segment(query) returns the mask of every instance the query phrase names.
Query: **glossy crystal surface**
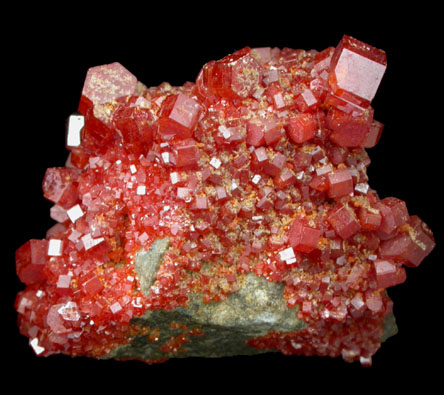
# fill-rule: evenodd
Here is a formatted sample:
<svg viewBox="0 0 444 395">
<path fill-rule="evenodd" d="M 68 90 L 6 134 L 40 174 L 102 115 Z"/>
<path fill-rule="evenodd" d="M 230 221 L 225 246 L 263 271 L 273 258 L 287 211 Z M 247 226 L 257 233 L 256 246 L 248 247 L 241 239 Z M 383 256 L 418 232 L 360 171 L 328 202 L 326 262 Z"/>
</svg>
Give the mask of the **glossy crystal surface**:
<svg viewBox="0 0 444 395">
<path fill-rule="evenodd" d="M 77 114 L 70 117 L 67 124 L 67 147 L 70 152 L 66 166 L 47 169 L 43 182 L 43 195 L 52 202 L 51 217 L 57 222 L 42 240 L 31 239 L 16 251 L 17 275 L 27 287 L 16 296 L 19 328 L 37 355 L 47 356 L 57 353 L 102 357 L 142 335 L 156 343 L 158 328 L 140 327 L 135 319 L 150 311 L 167 311 L 186 306 L 196 294 L 205 304 L 218 303 L 237 293 L 249 273 L 284 286 L 283 301 L 307 327 L 292 331 L 275 331 L 246 340 L 246 344 L 256 350 L 274 349 L 286 354 L 342 356 L 344 360 L 370 365 L 372 355 L 380 348 L 384 322 L 392 312 L 393 304 L 385 289 L 406 281 L 405 266 L 418 266 L 436 245 L 431 231 L 421 219 L 409 213 L 405 202 L 393 197 L 380 198 L 370 186 L 366 170 L 371 162 L 366 151 L 379 141 L 384 126 L 373 118 L 371 103 L 387 66 L 385 52 L 345 35 L 338 45 L 322 51 L 247 47 L 204 65 L 196 80 L 176 88 L 167 83 L 148 88 L 120 63 L 92 67 L 87 73 Z M 134 264 L 139 251 L 149 251 L 157 240 L 168 240 L 168 247 L 152 276 L 141 278 Z M 184 349 L 191 336 L 205 336 L 205 331 L 191 331 L 173 322 L 174 328 L 184 332 L 161 346 L 166 359 Z"/>
</svg>

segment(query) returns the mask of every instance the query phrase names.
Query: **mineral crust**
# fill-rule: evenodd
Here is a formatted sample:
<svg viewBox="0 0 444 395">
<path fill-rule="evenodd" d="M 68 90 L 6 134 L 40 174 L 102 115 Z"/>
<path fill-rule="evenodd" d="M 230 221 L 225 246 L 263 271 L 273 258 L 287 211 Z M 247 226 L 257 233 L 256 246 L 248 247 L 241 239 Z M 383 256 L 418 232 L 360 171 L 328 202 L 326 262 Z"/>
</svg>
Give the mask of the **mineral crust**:
<svg viewBox="0 0 444 395">
<path fill-rule="evenodd" d="M 406 281 L 405 266 L 418 266 L 436 245 L 429 227 L 415 215 L 410 215 L 404 202 L 394 197 L 381 198 L 369 185 L 366 170 L 371 162 L 366 150 L 377 144 L 384 126 L 374 118 L 371 103 L 386 68 L 386 53 L 346 35 L 337 46 L 322 51 L 247 47 L 204 65 L 195 82 L 174 87 L 167 83 L 149 89 L 118 62 L 88 69 L 77 113 L 68 118 L 66 144 L 70 154 L 65 167 L 48 168 L 43 180 L 43 195 L 54 204 L 49 214 L 56 222 L 43 240 L 31 239 L 15 252 L 18 277 L 27 286 L 16 298 L 19 328 L 39 357 L 58 353 L 99 358 L 138 359 L 151 363 L 186 356 L 214 357 L 277 351 L 287 354 L 342 356 L 346 362 L 358 360 L 367 367 L 384 339 L 396 333 L 392 302 L 385 289 Z"/>
</svg>

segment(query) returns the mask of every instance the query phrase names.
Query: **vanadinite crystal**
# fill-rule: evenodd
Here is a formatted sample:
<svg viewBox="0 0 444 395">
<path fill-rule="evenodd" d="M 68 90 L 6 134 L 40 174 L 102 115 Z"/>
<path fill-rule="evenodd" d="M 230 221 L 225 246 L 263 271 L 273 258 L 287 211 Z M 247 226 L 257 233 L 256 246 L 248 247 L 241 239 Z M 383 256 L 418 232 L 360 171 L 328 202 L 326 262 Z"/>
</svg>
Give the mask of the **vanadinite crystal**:
<svg viewBox="0 0 444 395">
<path fill-rule="evenodd" d="M 416 215 L 410 215 L 404 202 L 394 197 L 380 197 L 369 185 L 366 170 L 370 163 L 366 150 L 377 144 L 384 126 L 373 118 L 371 103 L 386 68 L 385 52 L 345 35 L 336 48 L 331 47 L 321 51 L 246 47 L 222 59 L 205 64 L 195 81 L 176 88 L 166 83 L 149 89 L 119 62 L 95 67 L 87 71 L 78 111 L 68 118 L 66 144 L 70 154 L 65 167 L 48 168 L 43 180 L 43 195 L 54 204 L 49 214 L 57 222 L 42 240 L 31 239 L 16 251 L 17 274 L 26 287 L 16 298 L 19 327 L 38 356 L 62 354 L 159 362 L 172 357 L 197 356 L 211 357 L 279 351 L 286 354 L 342 356 L 346 361 L 359 361 L 367 367 L 382 341 L 396 332 L 391 301 L 385 289 L 406 281 L 405 266 L 418 266 L 435 246 L 431 230 Z"/>
</svg>

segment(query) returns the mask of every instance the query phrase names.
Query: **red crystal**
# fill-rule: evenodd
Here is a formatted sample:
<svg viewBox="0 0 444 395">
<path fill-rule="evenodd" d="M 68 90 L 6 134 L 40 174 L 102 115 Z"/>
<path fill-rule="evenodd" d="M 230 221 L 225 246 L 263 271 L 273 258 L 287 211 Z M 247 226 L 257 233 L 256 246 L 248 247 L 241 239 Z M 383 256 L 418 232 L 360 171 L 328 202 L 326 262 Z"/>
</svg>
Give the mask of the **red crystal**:
<svg viewBox="0 0 444 395">
<path fill-rule="evenodd" d="M 308 253 L 312 251 L 316 248 L 321 234 L 320 230 L 310 226 L 307 221 L 299 220 L 295 220 L 292 224 L 289 231 L 289 244 L 298 251 Z"/>
<path fill-rule="evenodd" d="M 385 52 L 346 35 L 345 35 L 336 48 L 331 60 L 330 68 L 329 83 L 334 94 L 344 100 L 359 106 L 367 107 L 374 97 L 385 71 L 387 65 Z"/>
<path fill-rule="evenodd" d="M 159 328 L 141 328 L 134 319 L 151 310 L 163 311 L 187 307 L 191 296 L 200 294 L 205 305 L 225 300 L 240 289 L 248 272 L 284 285 L 284 302 L 307 327 L 298 331 L 275 332 L 247 340 L 248 346 L 263 350 L 275 349 L 285 354 L 342 356 L 348 362 L 358 360 L 367 367 L 380 345 L 384 321 L 394 306 L 384 289 L 406 281 L 405 266 L 418 266 L 436 245 L 431 230 L 415 215 L 410 216 L 404 201 L 391 197 L 382 199 L 369 187 L 366 169 L 371 162 L 364 148 L 376 146 L 384 125 L 374 119 L 371 103 L 386 67 L 385 52 L 345 35 L 338 46 L 320 52 L 277 48 L 244 48 L 217 61 L 206 63 L 195 80 L 177 88 L 166 83 L 148 89 L 118 62 L 88 69 L 76 117 L 85 126 L 70 136 L 68 165 L 48 169 L 43 180 L 43 195 L 52 202 L 51 217 L 59 222 L 48 231 L 45 240 L 30 240 L 16 251 L 16 268 L 19 279 L 28 286 L 16 296 L 20 332 L 29 338 L 36 355 L 62 354 L 101 357 L 141 335 L 156 345 L 160 336 Z M 168 238 L 170 245 L 147 292 L 133 262 L 140 249 L 149 250 L 156 241 Z M 187 329 L 182 323 L 170 323 L 179 333 L 157 347 L 166 356 L 149 362 L 157 362 L 186 349 L 191 336 L 208 335 L 201 329 Z"/>
<path fill-rule="evenodd" d="M 214 94 L 218 96 L 234 99 L 239 98 L 245 98 L 251 94 L 258 85 L 260 80 L 260 76 L 261 66 L 250 53 L 250 48 L 244 48 L 218 61 L 214 61 L 210 62 L 204 66 L 202 84 L 203 90 L 207 89 Z"/>
<path fill-rule="evenodd" d="M 355 147 L 364 146 L 365 143 L 369 144 L 366 139 L 369 134 L 373 119 L 372 111 L 368 110 L 364 111 L 355 111 L 348 113 L 334 107 L 331 107 L 327 115 L 327 125 L 332 131 L 329 137 L 335 143 L 340 146 L 349 147 Z"/>
<path fill-rule="evenodd" d="M 152 141 L 154 132 L 154 119 L 152 114 L 148 107 L 150 103 L 145 99 L 134 96 L 129 97 L 124 97 L 121 103 L 115 111 L 114 113 L 112 122 L 116 130 L 120 132 L 124 141 L 125 145 L 133 147 L 133 150 L 142 152 L 146 151 Z"/>
<path fill-rule="evenodd" d="M 406 274 L 404 268 L 388 260 L 376 260 L 374 263 L 375 267 L 376 277 L 377 283 L 379 288 L 386 288 L 402 283 L 406 280 Z"/>
<path fill-rule="evenodd" d="M 332 198 L 337 197 L 344 196 L 353 192 L 353 183 L 352 176 L 349 169 L 338 169 L 328 173 L 327 177 L 328 181 L 328 196 Z"/>
<path fill-rule="evenodd" d="M 188 138 L 192 136 L 192 132 L 196 124 L 199 117 L 201 107 L 197 101 L 183 94 L 176 95 L 170 95 L 162 102 L 162 106 L 160 112 L 160 118 L 158 121 L 158 133 L 165 138 L 171 137 Z"/>
<path fill-rule="evenodd" d="M 359 221 L 362 229 L 368 230 L 375 231 L 379 229 L 381 225 L 382 217 L 379 210 L 376 210 L 372 208 L 367 208 L 361 207 L 358 212 Z"/>
<path fill-rule="evenodd" d="M 95 105 L 109 103 L 114 99 L 133 94 L 135 90 L 137 81 L 136 77 L 132 74 L 120 64 L 116 62 L 115 63 L 90 68 L 87 73 L 82 91 L 82 95 Z"/>
<path fill-rule="evenodd" d="M 291 117 L 287 126 L 287 131 L 291 139 L 296 143 L 303 143 L 313 138 L 318 125 L 314 117 L 310 114 L 301 113 Z"/>
<path fill-rule="evenodd" d="M 173 146 L 173 152 L 175 155 L 175 165 L 178 167 L 184 167 L 193 165 L 197 163 L 199 156 L 199 151 L 196 145 L 196 141 L 192 139 L 185 139 L 187 140 L 182 140 Z"/>
<path fill-rule="evenodd" d="M 273 177 L 279 175 L 284 167 L 287 159 L 286 156 L 278 152 L 279 153 L 275 153 L 273 158 L 265 163 L 263 167 L 263 171 L 267 174 Z"/>
<path fill-rule="evenodd" d="M 258 146 L 264 145 L 265 141 L 264 124 L 260 119 L 255 119 L 248 122 L 247 127 L 247 132 L 246 143 L 255 147 L 260 147 Z"/>
<path fill-rule="evenodd" d="M 43 183 L 43 190 L 45 198 L 66 209 L 71 208 L 78 201 L 78 196 L 76 182 L 78 177 L 78 173 L 75 169 L 63 168 L 50 168 L 46 171 Z"/>
<path fill-rule="evenodd" d="M 345 205 L 339 204 L 330 211 L 328 215 L 328 221 L 335 231 L 342 239 L 347 239 L 353 235 L 360 230 L 360 225 L 353 210 L 349 207 Z"/>
<path fill-rule="evenodd" d="M 275 143 L 280 140 L 284 133 L 283 129 L 279 125 L 278 121 L 274 116 L 269 118 L 255 118 L 247 123 L 247 139 L 246 137 L 247 144 L 255 146 L 260 146 L 264 144 L 271 145 Z"/>
<path fill-rule="evenodd" d="M 370 124 L 369 130 L 366 135 L 363 142 L 362 143 L 362 147 L 367 148 L 371 148 L 375 146 L 378 142 L 381 136 L 384 126 L 381 122 L 374 120 L 373 121 L 371 125 Z"/>
<path fill-rule="evenodd" d="M 47 254 L 48 244 L 47 240 L 30 240 L 16 251 L 16 262 L 17 274 L 22 282 L 28 285 L 45 281 L 43 270 L 47 261 Z"/>
<path fill-rule="evenodd" d="M 420 220 L 417 216 L 411 216 L 408 222 L 408 226 L 403 232 L 399 232 L 395 237 L 384 241 L 381 244 L 380 251 L 382 257 L 387 257 L 401 260 L 406 266 L 418 266 L 427 255 L 432 251 L 435 246 L 435 242 L 431 232 L 427 225 Z"/>
<path fill-rule="evenodd" d="M 377 208 L 380 210 L 381 216 L 381 224 L 379 228 L 380 231 L 389 234 L 395 231 L 399 226 L 408 221 L 409 217 L 405 202 L 399 199 L 393 197 L 389 197 L 382 200 L 377 204 Z"/>
</svg>

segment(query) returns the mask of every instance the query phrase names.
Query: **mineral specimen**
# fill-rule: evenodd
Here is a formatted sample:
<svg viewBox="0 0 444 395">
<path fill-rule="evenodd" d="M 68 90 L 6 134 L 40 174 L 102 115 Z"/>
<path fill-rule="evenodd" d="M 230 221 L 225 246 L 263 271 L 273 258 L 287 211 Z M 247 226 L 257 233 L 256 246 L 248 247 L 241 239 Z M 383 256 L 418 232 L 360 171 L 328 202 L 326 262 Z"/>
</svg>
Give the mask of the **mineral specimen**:
<svg viewBox="0 0 444 395">
<path fill-rule="evenodd" d="M 47 169 L 43 182 L 43 195 L 54 204 L 49 214 L 57 222 L 42 240 L 30 240 L 16 251 L 17 274 L 26 287 L 16 298 L 19 328 L 38 356 L 62 353 L 100 358 L 139 359 L 150 363 L 185 356 L 213 357 L 278 351 L 287 354 L 342 356 L 345 361 L 358 361 L 367 366 L 383 341 L 396 332 L 392 302 L 385 289 L 406 281 L 405 266 L 418 266 L 435 246 L 431 230 L 416 216 L 410 215 L 404 202 L 394 197 L 380 198 L 369 185 L 366 170 L 371 161 L 366 151 L 378 142 L 383 128 L 370 105 L 386 68 L 385 52 L 345 35 L 337 46 L 321 51 L 247 47 L 204 65 L 195 82 L 177 88 L 165 83 L 149 89 L 118 62 L 88 69 L 77 113 L 68 118 L 66 145 L 70 153 L 66 166 Z"/>
</svg>

